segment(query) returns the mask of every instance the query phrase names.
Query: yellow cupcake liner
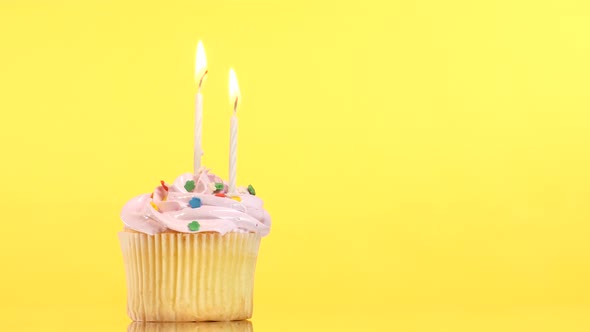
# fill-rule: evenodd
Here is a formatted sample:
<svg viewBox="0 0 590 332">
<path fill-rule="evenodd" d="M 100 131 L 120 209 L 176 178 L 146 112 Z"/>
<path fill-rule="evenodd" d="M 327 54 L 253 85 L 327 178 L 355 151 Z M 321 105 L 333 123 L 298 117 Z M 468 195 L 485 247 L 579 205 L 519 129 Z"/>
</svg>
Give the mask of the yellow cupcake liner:
<svg viewBox="0 0 590 332">
<path fill-rule="evenodd" d="M 224 321 L 248 319 L 252 317 L 254 273 L 261 236 L 255 233 L 240 233 L 234 232 L 223 235 L 215 233 L 165 233 L 154 235 L 122 231 L 119 235 L 126 270 L 128 294 L 128 314 L 133 321 Z"/>
<path fill-rule="evenodd" d="M 243 321 L 219 322 L 132 322 L 128 328 L 128 332 L 253 332 L 252 322 L 245 320 Z"/>
</svg>

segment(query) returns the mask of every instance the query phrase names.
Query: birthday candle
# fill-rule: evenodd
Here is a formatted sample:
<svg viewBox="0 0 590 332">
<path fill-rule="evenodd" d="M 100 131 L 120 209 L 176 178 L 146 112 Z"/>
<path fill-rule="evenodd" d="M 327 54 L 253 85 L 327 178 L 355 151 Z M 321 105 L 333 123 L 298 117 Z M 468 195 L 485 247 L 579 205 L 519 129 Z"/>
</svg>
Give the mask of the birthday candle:
<svg viewBox="0 0 590 332">
<path fill-rule="evenodd" d="M 229 77 L 229 90 L 230 100 L 233 110 L 233 114 L 230 123 L 230 143 L 229 166 L 229 188 L 228 192 L 231 194 L 236 194 L 237 160 L 237 151 L 238 129 L 238 125 L 237 110 L 239 102 L 241 98 L 237 79 L 234 70 L 230 68 Z"/>
<path fill-rule="evenodd" d="M 202 148 L 202 99 L 201 88 L 205 77 L 207 73 L 207 62 L 202 42 L 199 40 L 197 47 L 195 65 L 195 79 L 198 85 L 198 89 L 195 102 L 196 106 L 195 115 L 194 149 L 194 174 L 197 174 L 201 166 L 201 157 L 203 153 Z"/>
</svg>

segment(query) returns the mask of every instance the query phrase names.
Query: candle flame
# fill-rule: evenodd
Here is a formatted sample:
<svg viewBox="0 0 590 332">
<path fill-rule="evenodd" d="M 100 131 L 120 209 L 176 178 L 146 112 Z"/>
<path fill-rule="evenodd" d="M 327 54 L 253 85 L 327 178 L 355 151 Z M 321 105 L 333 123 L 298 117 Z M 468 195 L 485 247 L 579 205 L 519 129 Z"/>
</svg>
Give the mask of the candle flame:
<svg viewBox="0 0 590 332">
<path fill-rule="evenodd" d="M 237 106 L 240 100 L 241 100 L 241 96 L 237 79 L 235 72 L 232 67 L 231 69 L 230 67 L 229 76 L 229 87 L 230 103 L 233 105 L 234 109 L 234 113 L 237 109 Z"/>
<path fill-rule="evenodd" d="M 202 41 L 199 41 L 197 46 L 195 64 L 195 80 L 198 84 L 200 89 L 204 78 L 207 73 L 207 62 L 205 53 Z"/>
</svg>

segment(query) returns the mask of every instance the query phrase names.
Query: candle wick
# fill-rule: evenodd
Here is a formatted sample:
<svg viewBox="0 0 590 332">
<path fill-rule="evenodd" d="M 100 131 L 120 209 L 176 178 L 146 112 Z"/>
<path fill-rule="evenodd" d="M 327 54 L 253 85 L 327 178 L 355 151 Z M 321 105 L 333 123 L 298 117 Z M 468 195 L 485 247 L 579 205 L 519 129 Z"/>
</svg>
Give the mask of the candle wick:
<svg viewBox="0 0 590 332">
<path fill-rule="evenodd" d="M 234 115 L 237 111 L 238 103 L 238 97 L 235 98 L 234 107 Z"/>
<path fill-rule="evenodd" d="M 200 79 L 198 87 L 200 89 L 202 85 L 204 79 L 208 72 L 208 70 L 206 70 Z"/>
</svg>

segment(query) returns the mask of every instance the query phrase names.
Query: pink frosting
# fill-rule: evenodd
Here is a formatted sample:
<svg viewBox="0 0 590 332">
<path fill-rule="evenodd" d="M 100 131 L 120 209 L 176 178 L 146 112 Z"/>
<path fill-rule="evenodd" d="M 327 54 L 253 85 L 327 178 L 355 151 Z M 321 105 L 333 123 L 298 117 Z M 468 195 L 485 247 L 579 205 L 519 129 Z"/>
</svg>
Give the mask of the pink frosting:
<svg viewBox="0 0 590 332">
<path fill-rule="evenodd" d="M 215 232 L 222 234 L 230 232 L 255 232 L 265 236 L 270 232 L 271 219 L 268 213 L 263 208 L 262 200 L 251 194 L 243 187 L 238 188 L 238 193 L 227 193 L 227 186 L 223 180 L 203 168 L 197 175 L 187 173 L 178 177 L 172 185 L 158 186 L 154 191 L 152 195 L 146 194 L 135 197 L 125 204 L 121 213 L 121 218 L 125 226 L 136 231 L 152 235 L 171 230 L 184 233 Z M 188 202 L 194 197 L 199 198 L 202 205 L 193 209 Z M 187 225 L 196 220 L 200 226 L 197 231 L 191 231 Z M 190 192 L 185 189 L 186 181 L 194 181 L 196 187 Z M 216 192 L 215 183 L 223 183 L 224 189 Z M 219 197 L 214 193 L 223 193 L 228 197 Z"/>
</svg>

